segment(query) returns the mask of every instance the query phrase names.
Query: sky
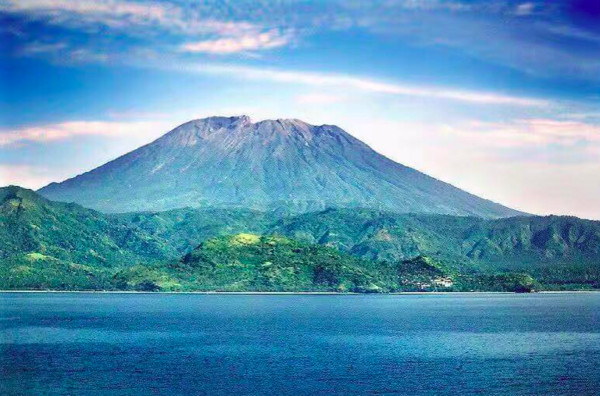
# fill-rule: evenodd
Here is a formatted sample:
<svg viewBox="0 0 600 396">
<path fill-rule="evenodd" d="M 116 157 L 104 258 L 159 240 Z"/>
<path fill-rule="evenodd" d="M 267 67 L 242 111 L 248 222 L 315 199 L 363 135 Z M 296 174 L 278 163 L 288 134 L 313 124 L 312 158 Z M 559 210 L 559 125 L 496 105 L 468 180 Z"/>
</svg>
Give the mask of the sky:
<svg viewBox="0 0 600 396">
<path fill-rule="evenodd" d="M 600 4 L 597 0 L 549 1 L 476 1 L 410 0 L 388 1 L 237 1 L 31 0 L 0 0 L 0 185 L 16 184 L 33 189 L 80 174 L 149 142 L 186 121 L 213 115 L 250 115 L 253 120 L 295 118 L 314 124 L 336 124 L 388 157 L 475 194 L 529 213 L 573 215 L 600 220 Z"/>
</svg>

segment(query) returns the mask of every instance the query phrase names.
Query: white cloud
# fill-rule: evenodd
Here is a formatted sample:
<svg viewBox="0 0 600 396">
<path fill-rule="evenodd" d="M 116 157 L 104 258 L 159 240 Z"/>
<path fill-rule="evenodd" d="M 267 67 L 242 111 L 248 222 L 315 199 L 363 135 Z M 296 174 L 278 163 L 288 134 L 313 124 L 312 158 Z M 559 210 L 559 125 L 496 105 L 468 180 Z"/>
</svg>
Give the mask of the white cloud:
<svg viewBox="0 0 600 396">
<path fill-rule="evenodd" d="M 528 3 L 522 3 L 517 6 L 515 11 L 516 15 L 521 16 L 526 16 L 532 14 L 535 8 L 535 4 L 530 2 L 526 2 Z"/>
<path fill-rule="evenodd" d="M 241 52 L 271 49 L 284 46 L 289 43 L 289 35 L 281 34 L 276 28 L 265 32 L 256 31 L 258 32 L 247 33 L 237 36 L 220 38 L 212 40 L 206 40 L 195 42 L 186 43 L 181 48 L 182 52 L 205 53 L 221 55 Z"/>
<path fill-rule="evenodd" d="M 320 87 L 335 86 L 376 93 L 422 97 L 452 100 L 483 104 L 522 106 L 548 106 L 549 102 L 541 99 L 506 95 L 493 93 L 450 89 L 446 87 L 424 86 L 415 86 L 389 83 L 373 80 L 367 78 L 336 74 L 327 74 L 304 72 L 219 64 L 215 65 L 184 65 L 177 69 L 209 74 L 218 74 L 253 80 L 263 80 L 284 83 L 300 84 Z"/>
<path fill-rule="evenodd" d="M 0 146 L 6 146 L 30 142 L 48 142 L 64 140 L 78 136 L 94 135 L 97 136 L 155 136 L 157 132 L 164 132 L 172 125 L 164 121 L 135 121 L 127 122 L 105 121 L 69 121 L 65 122 L 41 126 L 25 127 L 16 129 L 4 130 L 0 130 Z"/>
</svg>

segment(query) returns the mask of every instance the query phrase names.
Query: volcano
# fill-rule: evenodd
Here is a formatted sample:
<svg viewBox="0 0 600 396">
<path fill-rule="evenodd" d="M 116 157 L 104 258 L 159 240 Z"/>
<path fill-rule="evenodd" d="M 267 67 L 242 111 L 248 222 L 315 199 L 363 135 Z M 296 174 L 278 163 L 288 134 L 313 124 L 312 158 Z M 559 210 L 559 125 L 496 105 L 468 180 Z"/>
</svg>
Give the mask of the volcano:
<svg viewBox="0 0 600 396">
<path fill-rule="evenodd" d="M 493 202 L 480 198 L 383 156 L 335 125 L 312 125 L 296 119 L 266 120 L 254 123 L 248 116 L 234 117 L 213 117 L 187 122 L 152 142 L 88 172 L 59 183 L 53 183 L 38 191 L 51 200 L 73 202 L 104 212 L 156 211 L 185 207 L 231 207 L 265 210 L 281 210 L 292 213 L 320 210 L 331 207 L 358 207 L 382 209 L 400 213 L 430 213 L 477 216 L 487 218 L 511 217 L 522 213 Z"/>
</svg>

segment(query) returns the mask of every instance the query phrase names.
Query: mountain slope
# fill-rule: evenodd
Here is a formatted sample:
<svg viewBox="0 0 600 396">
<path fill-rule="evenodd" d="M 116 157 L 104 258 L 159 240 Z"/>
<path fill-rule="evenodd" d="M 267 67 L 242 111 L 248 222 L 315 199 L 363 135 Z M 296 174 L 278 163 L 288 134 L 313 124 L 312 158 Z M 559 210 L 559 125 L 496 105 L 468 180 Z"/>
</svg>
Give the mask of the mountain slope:
<svg viewBox="0 0 600 396">
<path fill-rule="evenodd" d="M 41 189 L 40 193 L 52 200 L 72 202 L 106 212 L 120 212 L 208 206 L 223 207 L 239 207 L 263 210 L 282 209 L 287 212 L 302 212 L 333 207 L 361 207 L 380 208 L 402 213 L 413 212 L 479 216 L 492 218 L 514 216 L 518 212 L 475 196 L 386 158 L 336 126 L 329 125 L 313 126 L 298 120 L 268 120 L 252 123 L 247 116 L 229 118 L 215 117 L 192 121 L 182 125 L 153 142 L 91 171 L 60 183 L 53 183 Z"/>
</svg>

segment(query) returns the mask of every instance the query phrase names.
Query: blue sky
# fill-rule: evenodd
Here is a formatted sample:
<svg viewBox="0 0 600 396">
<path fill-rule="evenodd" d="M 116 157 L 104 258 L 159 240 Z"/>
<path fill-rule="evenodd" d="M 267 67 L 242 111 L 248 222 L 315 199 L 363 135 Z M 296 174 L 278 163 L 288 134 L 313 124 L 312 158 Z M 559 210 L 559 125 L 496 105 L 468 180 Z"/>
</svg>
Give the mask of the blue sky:
<svg viewBox="0 0 600 396">
<path fill-rule="evenodd" d="M 387 156 L 484 197 L 533 213 L 571 214 L 600 220 L 600 87 L 600 4 L 596 1 L 442 1 L 408 0 L 375 2 L 343 1 L 222 1 L 196 2 L 177 0 L 147 2 L 128 0 L 0 0 L 0 183 L 35 187 L 76 175 L 150 141 L 187 120 L 212 115 L 248 114 L 253 118 L 299 118 L 315 124 L 335 123 Z"/>
</svg>

